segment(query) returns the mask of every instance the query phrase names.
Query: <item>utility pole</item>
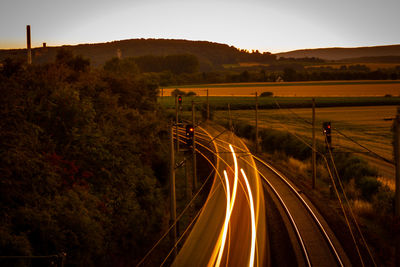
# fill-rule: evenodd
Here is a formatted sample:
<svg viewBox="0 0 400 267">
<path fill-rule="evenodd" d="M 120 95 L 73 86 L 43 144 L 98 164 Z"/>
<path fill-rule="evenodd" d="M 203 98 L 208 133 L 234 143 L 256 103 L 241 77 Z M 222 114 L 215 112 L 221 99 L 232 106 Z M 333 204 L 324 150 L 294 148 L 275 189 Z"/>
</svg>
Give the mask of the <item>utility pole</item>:
<svg viewBox="0 0 400 267">
<path fill-rule="evenodd" d="M 210 118 L 209 105 L 209 89 L 207 89 L 207 99 L 206 97 L 207 105 L 207 120 L 211 119 Z"/>
<path fill-rule="evenodd" d="M 312 188 L 315 189 L 316 185 L 316 148 L 315 129 L 315 98 L 312 98 Z"/>
<path fill-rule="evenodd" d="M 229 130 L 233 132 L 232 118 L 231 115 L 230 103 L 228 103 L 228 109 L 229 123 Z"/>
<path fill-rule="evenodd" d="M 394 121 L 394 146 L 395 164 L 396 176 L 395 174 L 396 179 L 395 192 L 395 205 L 394 209 L 395 213 L 395 217 L 394 221 L 397 222 L 400 220 L 400 108 L 398 108 L 395 120 Z M 400 266 L 400 236 L 399 229 L 397 229 L 396 240 L 396 259 L 395 257 L 396 262 L 396 266 Z"/>
<path fill-rule="evenodd" d="M 396 166 L 396 175 L 395 206 L 395 213 L 396 217 L 400 218 L 400 108 L 398 108 L 396 116 L 394 123 L 395 136 L 393 137 L 395 138 L 394 143 L 395 164 Z"/>
<path fill-rule="evenodd" d="M 189 171 L 188 160 L 185 156 L 184 160 L 185 168 L 185 196 L 186 200 L 190 200 L 191 198 L 191 191 L 192 191 L 190 186 L 189 175 Z"/>
<path fill-rule="evenodd" d="M 193 193 L 195 193 L 197 189 L 197 171 L 196 152 L 196 133 L 195 114 L 195 107 L 193 99 L 192 102 L 192 122 L 194 131 L 193 138 L 192 150 L 193 158 L 193 182 L 192 187 Z"/>
<path fill-rule="evenodd" d="M 256 133 L 255 140 L 256 150 L 256 154 L 257 154 L 259 149 L 258 138 L 258 94 L 256 91 L 255 95 L 256 99 L 255 110 L 255 125 L 256 131 L 255 135 Z"/>
<path fill-rule="evenodd" d="M 31 30 L 30 25 L 28 25 L 26 26 L 27 42 L 27 62 L 29 65 L 32 64 L 32 60 L 31 47 Z"/>
<path fill-rule="evenodd" d="M 179 120 L 178 119 L 178 97 L 179 96 L 175 95 L 175 99 L 176 113 L 176 151 L 179 152 L 179 141 L 178 124 Z"/>
<path fill-rule="evenodd" d="M 175 181 L 175 165 L 174 148 L 173 131 L 172 126 L 171 124 L 170 131 L 170 225 L 174 225 L 173 226 L 171 234 L 171 242 L 172 240 L 174 247 L 175 245 L 177 240 L 176 216 L 176 202 Z M 176 258 L 177 252 L 177 250 L 175 246 L 174 250 L 174 255 Z"/>
</svg>

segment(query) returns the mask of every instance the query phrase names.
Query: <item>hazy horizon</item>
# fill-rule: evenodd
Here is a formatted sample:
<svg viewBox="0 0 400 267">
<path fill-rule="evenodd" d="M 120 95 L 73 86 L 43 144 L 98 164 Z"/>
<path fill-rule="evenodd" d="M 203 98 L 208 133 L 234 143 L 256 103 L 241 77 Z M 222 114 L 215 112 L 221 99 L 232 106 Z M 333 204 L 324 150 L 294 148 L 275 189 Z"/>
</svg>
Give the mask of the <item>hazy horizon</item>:
<svg viewBox="0 0 400 267">
<path fill-rule="evenodd" d="M 265 51 L 274 53 L 305 49 L 340 47 L 354 47 L 379 46 L 400 44 L 400 36 L 396 34 L 400 19 L 396 11 L 400 9 L 400 2 L 395 0 L 376 1 L 372 0 L 340 0 L 336 1 L 314 0 L 299 1 L 295 0 L 268 1 L 254 0 L 245 1 L 235 0 L 205 0 L 201 2 L 190 0 L 169 0 L 165 1 L 155 0 L 122 0 L 111 2 L 104 0 L 69 1 L 53 0 L 30 1 L 26 0 L 3 0 L 0 4 L 0 24 L 6 26 L 0 28 L 0 49 L 26 48 L 26 25 L 31 25 L 33 47 L 40 47 L 44 41 L 49 46 L 69 45 L 110 42 L 115 40 L 138 39 L 142 38 L 200 40 L 231 45 L 241 49 Z"/>
</svg>

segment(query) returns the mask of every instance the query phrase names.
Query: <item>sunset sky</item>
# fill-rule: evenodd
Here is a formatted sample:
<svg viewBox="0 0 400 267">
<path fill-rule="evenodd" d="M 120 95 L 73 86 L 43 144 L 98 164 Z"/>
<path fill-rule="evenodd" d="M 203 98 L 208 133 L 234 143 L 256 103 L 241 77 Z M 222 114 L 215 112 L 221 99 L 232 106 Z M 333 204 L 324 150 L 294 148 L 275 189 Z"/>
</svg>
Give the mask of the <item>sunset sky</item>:
<svg viewBox="0 0 400 267">
<path fill-rule="evenodd" d="M 244 49 L 276 52 L 307 48 L 328 47 L 349 47 L 400 44 L 399 26 L 400 22 L 400 0 L 239 0 L 97 0 L 0 0 L 0 49 L 9 48 L 24 48 L 26 44 L 26 25 L 31 24 L 33 46 L 41 46 L 44 41 L 49 46 L 68 44 L 94 43 L 137 38 L 155 38 L 201 40 L 223 43 Z"/>
</svg>

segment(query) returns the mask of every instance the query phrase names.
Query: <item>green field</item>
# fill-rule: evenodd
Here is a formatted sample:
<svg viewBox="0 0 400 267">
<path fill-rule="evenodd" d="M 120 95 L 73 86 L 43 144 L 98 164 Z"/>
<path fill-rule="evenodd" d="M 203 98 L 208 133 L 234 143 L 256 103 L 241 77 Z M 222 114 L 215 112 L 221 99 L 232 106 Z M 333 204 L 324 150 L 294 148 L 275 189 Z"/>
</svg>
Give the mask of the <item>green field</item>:
<svg viewBox="0 0 400 267">
<path fill-rule="evenodd" d="M 332 107 L 355 106 L 370 106 L 393 105 L 400 105 L 400 97 L 321 97 L 316 99 L 316 107 Z M 311 107 L 311 97 L 259 97 L 258 99 L 259 109 L 275 109 L 280 107 L 283 108 L 302 108 Z M 210 109 L 215 110 L 227 110 L 229 103 L 231 110 L 242 110 L 255 109 L 255 97 L 233 97 L 211 96 L 209 98 Z M 183 97 L 182 106 L 184 110 L 190 110 L 193 100 L 196 106 L 203 105 L 207 102 L 207 98 L 202 96 L 196 96 L 192 97 Z M 165 96 L 167 97 L 159 97 L 158 102 L 163 106 L 168 109 L 175 107 L 175 97 Z"/>
</svg>

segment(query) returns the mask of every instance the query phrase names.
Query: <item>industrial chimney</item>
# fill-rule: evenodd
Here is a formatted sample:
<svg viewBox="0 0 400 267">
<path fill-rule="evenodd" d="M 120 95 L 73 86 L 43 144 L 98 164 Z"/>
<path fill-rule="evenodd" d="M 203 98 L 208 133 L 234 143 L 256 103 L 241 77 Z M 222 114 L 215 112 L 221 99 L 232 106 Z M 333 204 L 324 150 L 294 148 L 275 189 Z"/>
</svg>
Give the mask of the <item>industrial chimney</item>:
<svg viewBox="0 0 400 267">
<path fill-rule="evenodd" d="M 30 25 L 27 25 L 26 29 L 27 33 L 27 62 L 28 64 L 32 64 L 31 46 L 31 34 Z"/>
</svg>

